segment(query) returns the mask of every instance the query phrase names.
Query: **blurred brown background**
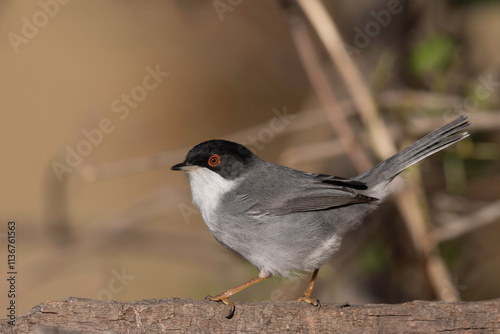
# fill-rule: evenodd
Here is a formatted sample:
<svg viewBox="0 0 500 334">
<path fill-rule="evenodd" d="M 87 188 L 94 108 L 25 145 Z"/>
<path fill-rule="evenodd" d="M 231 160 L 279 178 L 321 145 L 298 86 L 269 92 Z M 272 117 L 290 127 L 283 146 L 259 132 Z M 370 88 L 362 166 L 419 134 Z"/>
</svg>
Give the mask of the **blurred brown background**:
<svg viewBox="0 0 500 334">
<path fill-rule="evenodd" d="M 0 228 L 2 268 L 6 262 L 6 226 L 9 219 L 17 221 L 18 316 L 42 301 L 63 299 L 70 296 L 125 300 L 174 297 L 202 298 L 242 283 L 257 274 L 257 270 L 216 243 L 192 204 L 186 176 L 169 171 L 169 166 L 181 161 L 191 146 L 211 138 L 228 138 L 250 145 L 261 158 L 300 169 L 349 177 L 358 174 L 338 145 L 330 145 L 337 137 L 312 89 L 287 24 L 287 15 L 279 1 L 205 1 L 199 0 L 139 1 L 99 0 L 77 1 L 24 1 L 2 0 L 0 4 L 0 80 L 1 121 L 0 142 Z M 423 162 L 420 169 L 430 225 L 444 224 L 456 218 L 483 212 L 480 226 L 440 244 L 438 250 L 463 301 L 500 297 L 499 215 L 493 204 L 500 200 L 499 92 L 500 82 L 500 1 L 398 1 L 401 11 L 384 20 L 380 13 L 394 2 L 373 0 L 356 3 L 345 1 L 323 1 L 337 25 L 353 62 L 359 68 L 395 141 L 402 146 L 451 119 L 455 114 L 468 112 L 473 123 L 471 138 Z M 346 236 L 339 254 L 321 270 L 314 295 L 324 302 L 400 302 L 416 299 L 436 299 L 396 207 L 390 200 L 361 228 Z M 233 300 L 296 299 L 308 280 L 289 281 L 273 279 L 240 293 Z M 311 28 L 313 39 L 337 98 L 349 107 L 351 99 L 337 71 Z M 288 114 L 279 129 L 271 127 L 271 119 Z M 361 129 L 357 134 L 367 153 L 371 149 Z M 0 295 L 5 306 L 7 289 L 3 279 Z M 350 106 L 350 123 L 360 124 Z"/>
</svg>

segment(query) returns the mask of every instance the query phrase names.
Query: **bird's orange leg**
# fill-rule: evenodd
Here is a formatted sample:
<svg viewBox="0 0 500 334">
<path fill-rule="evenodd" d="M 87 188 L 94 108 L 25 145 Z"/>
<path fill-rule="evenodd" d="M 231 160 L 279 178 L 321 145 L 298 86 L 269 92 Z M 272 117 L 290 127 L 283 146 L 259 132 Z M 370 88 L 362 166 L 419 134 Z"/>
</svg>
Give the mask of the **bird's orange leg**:
<svg viewBox="0 0 500 334">
<path fill-rule="evenodd" d="M 235 304 L 227 298 L 249 287 L 250 286 L 262 281 L 272 276 L 261 270 L 260 275 L 234 288 L 228 290 L 218 295 L 213 297 L 209 295 L 204 300 L 215 301 L 219 301 L 230 307 L 230 311 L 226 318 L 230 319 L 234 316 L 235 310 Z"/>
<path fill-rule="evenodd" d="M 319 268 L 314 270 L 311 280 L 308 286 L 303 295 L 297 300 L 306 302 L 314 306 L 319 307 L 321 306 L 320 301 L 317 299 L 312 299 L 311 297 L 312 291 L 314 287 L 315 281 L 317 277 L 318 271 L 319 273 Z"/>
</svg>

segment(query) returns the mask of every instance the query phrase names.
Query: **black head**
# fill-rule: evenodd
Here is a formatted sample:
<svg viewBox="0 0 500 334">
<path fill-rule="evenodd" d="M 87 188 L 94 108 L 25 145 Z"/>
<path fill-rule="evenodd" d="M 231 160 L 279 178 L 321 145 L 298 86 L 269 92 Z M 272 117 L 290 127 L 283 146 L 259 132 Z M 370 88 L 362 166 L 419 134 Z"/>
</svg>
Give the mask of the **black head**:
<svg viewBox="0 0 500 334">
<path fill-rule="evenodd" d="M 188 171 L 196 167 L 205 167 L 217 173 L 227 179 L 235 179 L 260 160 L 259 158 L 244 146 L 236 143 L 224 140 L 210 140 L 199 144 L 192 148 L 188 153 L 184 162 L 175 165 L 170 169 Z"/>
</svg>

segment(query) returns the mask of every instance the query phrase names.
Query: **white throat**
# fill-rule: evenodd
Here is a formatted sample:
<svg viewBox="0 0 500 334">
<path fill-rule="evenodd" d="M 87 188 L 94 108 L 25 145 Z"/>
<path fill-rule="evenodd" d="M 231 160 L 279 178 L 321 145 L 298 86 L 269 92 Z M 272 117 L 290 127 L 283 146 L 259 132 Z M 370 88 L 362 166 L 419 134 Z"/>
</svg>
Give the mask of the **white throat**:
<svg viewBox="0 0 500 334">
<path fill-rule="evenodd" d="M 188 178 L 189 178 L 193 203 L 197 205 L 201 213 L 203 218 L 210 229 L 213 230 L 215 221 L 213 217 L 220 202 L 224 194 L 234 188 L 238 182 L 237 180 L 227 180 L 215 172 L 203 167 L 196 167 L 186 172 Z"/>
</svg>

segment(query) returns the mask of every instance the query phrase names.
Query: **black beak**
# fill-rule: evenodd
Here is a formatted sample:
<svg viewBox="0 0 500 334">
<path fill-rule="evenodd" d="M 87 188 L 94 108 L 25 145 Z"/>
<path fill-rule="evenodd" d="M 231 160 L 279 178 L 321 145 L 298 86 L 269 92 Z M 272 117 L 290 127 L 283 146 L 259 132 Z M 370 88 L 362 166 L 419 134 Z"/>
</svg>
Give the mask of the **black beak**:
<svg viewBox="0 0 500 334">
<path fill-rule="evenodd" d="M 178 171 L 188 171 L 195 167 L 194 165 L 188 164 L 184 162 L 177 164 L 171 167 L 171 170 Z"/>
</svg>

